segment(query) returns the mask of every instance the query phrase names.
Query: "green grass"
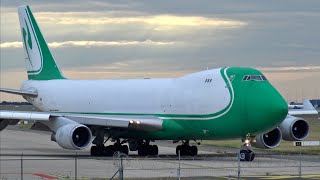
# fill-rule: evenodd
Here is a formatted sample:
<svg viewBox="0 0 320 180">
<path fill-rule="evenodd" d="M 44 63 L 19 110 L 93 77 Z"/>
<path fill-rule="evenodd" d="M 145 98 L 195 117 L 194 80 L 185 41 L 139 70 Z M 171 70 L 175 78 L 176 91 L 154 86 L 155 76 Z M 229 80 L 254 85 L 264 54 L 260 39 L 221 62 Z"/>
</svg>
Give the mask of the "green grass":
<svg viewBox="0 0 320 180">
<path fill-rule="evenodd" d="M 20 105 L 1 105 L 0 108 L 0 110 L 4 110 L 17 111 L 39 111 L 36 107 L 32 106 Z"/>
<path fill-rule="evenodd" d="M 32 127 L 33 123 L 29 122 L 28 124 L 22 124 L 22 123 L 18 125 L 19 129 L 24 129 L 22 130 L 26 129 L 30 129 Z"/>
</svg>

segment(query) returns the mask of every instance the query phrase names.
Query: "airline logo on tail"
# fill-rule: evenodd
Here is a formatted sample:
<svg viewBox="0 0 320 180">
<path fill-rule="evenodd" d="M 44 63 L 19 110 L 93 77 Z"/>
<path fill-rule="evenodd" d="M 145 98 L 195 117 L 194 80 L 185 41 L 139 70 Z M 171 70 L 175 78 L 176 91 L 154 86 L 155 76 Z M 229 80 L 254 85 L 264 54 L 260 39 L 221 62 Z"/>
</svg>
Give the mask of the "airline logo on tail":
<svg viewBox="0 0 320 180">
<path fill-rule="evenodd" d="M 43 64 L 43 61 L 41 49 L 35 33 L 34 27 L 31 25 L 33 24 L 29 14 L 26 8 L 19 10 L 19 15 L 22 34 L 26 60 L 27 68 L 28 75 L 37 74 L 41 72 Z"/>
<path fill-rule="evenodd" d="M 32 63 L 30 59 L 30 57 L 28 52 L 27 43 L 25 42 L 28 42 L 28 46 L 32 51 L 32 41 L 28 25 L 27 24 L 26 19 L 25 22 L 27 29 L 27 33 L 25 29 L 26 28 L 22 28 L 22 32 L 23 36 L 24 46 L 27 53 L 29 62 L 32 67 L 33 67 Z"/>
</svg>

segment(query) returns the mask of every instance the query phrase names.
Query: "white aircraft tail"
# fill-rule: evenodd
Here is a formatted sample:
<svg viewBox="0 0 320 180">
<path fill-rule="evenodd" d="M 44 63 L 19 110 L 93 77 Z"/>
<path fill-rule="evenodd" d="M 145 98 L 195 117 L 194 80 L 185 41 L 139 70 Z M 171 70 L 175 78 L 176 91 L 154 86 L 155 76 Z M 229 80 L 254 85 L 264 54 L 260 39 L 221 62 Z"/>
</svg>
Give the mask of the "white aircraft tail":
<svg viewBox="0 0 320 180">
<path fill-rule="evenodd" d="M 314 106 L 312 104 L 309 99 L 305 99 L 303 102 L 303 109 L 308 110 L 315 110 Z"/>
</svg>

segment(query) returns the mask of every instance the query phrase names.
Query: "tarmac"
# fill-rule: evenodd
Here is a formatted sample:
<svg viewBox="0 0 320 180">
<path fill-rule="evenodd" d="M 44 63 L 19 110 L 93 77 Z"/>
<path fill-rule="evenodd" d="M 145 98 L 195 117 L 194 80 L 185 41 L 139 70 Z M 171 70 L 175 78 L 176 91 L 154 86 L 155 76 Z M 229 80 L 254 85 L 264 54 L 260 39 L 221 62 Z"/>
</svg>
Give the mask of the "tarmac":
<svg viewBox="0 0 320 180">
<path fill-rule="evenodd" d="M 136 178 L 156 179 L 160 177 L 173 178 L 178 176 L 196 179 L 213 179 L 223 177 L 227 179 L 232 178 L 237 178 L 239 173 L 243 179 L 295 179 L 300 178 L 299 173 L 301 170 L 301 178 L 308 179 L 320 179 L 320 157 L 307 155 L 303 156 L 295 155 L 258 154 L 253 162 L 239 162 L 236 157 L 237 148 L 225 148 L 209 146 L 203 146 L 199 147 L 199 155 L 195 157 L 183 157 L 179 161 L 175 154 L 175 148 L 177 145 L 167 141 L 161 141 L 154 143 L 159 145 L 159 156 L 147 157 L 139 157 L 136 152 L 130 152 L 130 156 L 121 159 L 113 157 L 90 157 L 89 152 L 90 148 L 80 151 L 75 151 L 63 149 L 58 145 L 50 140 L 51 134 L 46 132 L 30 131 L 24 131 L 13 129 L 6 129 L 0 132 L 0 179 L 21 179 L 22 175 L 24 180 L 29 179 L 57 179 L 62 178 L 66 179 L 70 178 L 74 179 L 89 178 L 106 178 L 110 179 L 114 174 L 117 178 L 120 164 L 122 163 L 124 175 L 125 179 Z"/>
</svg>

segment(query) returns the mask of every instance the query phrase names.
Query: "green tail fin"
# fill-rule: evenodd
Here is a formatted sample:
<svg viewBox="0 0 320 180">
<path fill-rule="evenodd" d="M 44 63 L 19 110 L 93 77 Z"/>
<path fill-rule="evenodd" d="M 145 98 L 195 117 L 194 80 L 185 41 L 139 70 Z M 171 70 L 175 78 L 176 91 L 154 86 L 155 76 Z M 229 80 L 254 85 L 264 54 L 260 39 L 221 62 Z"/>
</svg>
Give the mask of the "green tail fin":
<svg viewBox="0 0 320 180">
<path fill-rule="evenodd" d="M 61 79 L 65 79 L 58 67 L 52 55 L 36 21 L 28 5 L 18 7 L 19 19 L 22 33 L 23 43 L 25 53 L 25 57 L 28 76 L 28 80 L 44 80 Z"/>
</svg>

